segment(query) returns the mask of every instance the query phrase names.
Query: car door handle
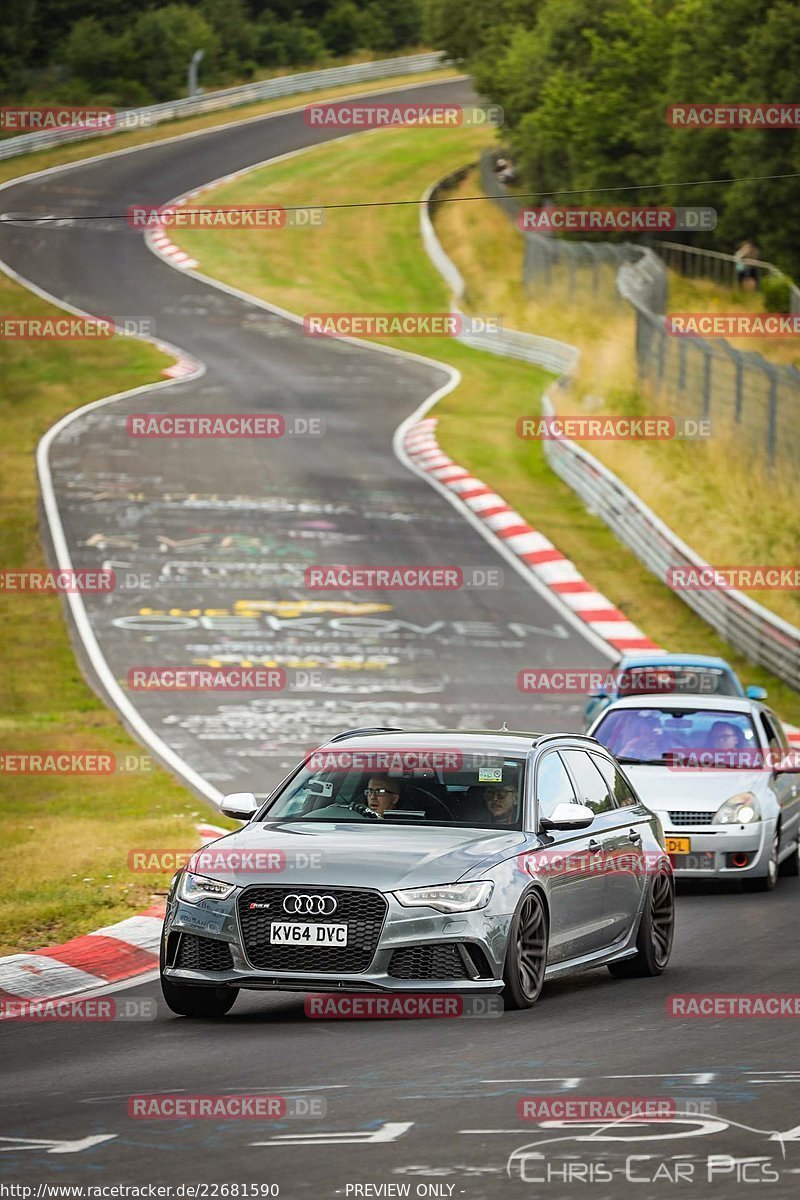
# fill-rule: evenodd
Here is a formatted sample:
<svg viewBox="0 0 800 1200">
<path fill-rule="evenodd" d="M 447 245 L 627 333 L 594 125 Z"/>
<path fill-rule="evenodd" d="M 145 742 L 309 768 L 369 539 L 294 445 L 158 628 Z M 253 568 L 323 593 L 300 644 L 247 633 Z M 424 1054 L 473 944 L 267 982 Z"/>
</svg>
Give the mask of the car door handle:
<svg viewBox="0 0 800 1200">
<path fill-rule="evenodd" d="M 631 842 L 635 845 L 641 845 L 642 841 L 642 835 L 635 829 L 631 829 L 629 832 L 629 838 Z"/>
<path fill-rule="evenodd" d="M 602 849 L 601 844 L 597 840 L 593 839 L 588 842 L 588 849 L 593 853 L 600 853 Z"/>
</svg>

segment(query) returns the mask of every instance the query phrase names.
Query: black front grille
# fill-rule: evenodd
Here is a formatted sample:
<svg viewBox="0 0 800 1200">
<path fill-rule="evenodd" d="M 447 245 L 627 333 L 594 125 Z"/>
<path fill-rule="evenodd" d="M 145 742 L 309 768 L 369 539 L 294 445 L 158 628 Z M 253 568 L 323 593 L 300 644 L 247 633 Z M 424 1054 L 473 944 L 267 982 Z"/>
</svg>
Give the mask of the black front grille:
<svg viewBox="0 0 800 1200">
<path fill-rule="evenodd" d="M 426 944 L 398 949 L 394 951 L 391 957 L 388 972 L 391 977 L 402 979 L 419 979 L 464 980 L 470 978 L 457 944 L 453 943 Z"/>
<path fill-rule="evenodd" d="M 694 811 L 689 810 L 678 812 L 670 812 L 669 815 L 672 826 L 681 826 L 710 825 L 713 819 L 714 813 L 705 811 Z"/>
<path fill-rule="evenodd" d="M 259 970 L 347 973 L 366 971 L 372 962 L 388 907 L 385 899 L 380 893 L 358 889 L 326 888 L 249 887 L 239 896 L 238 907 L 245 951 L 251 964 Z M 273 921 L 307 924 L 324 923 L 347 923 L 347 946 L 330 946 L 271 944 L 270 929 Z M 323 915 L 288 913 L 284 910 L 283 901 L 287 895 L 315 896 L 332 896 L 336 902 L 335 911 Z"/>
<path fill-rule="evenodd" d="M 182 934 L 175 967 L 206 971 L 221 971 L 232 970 L 233 964 L 229 943 L 189 934 Z"/>
</svg>

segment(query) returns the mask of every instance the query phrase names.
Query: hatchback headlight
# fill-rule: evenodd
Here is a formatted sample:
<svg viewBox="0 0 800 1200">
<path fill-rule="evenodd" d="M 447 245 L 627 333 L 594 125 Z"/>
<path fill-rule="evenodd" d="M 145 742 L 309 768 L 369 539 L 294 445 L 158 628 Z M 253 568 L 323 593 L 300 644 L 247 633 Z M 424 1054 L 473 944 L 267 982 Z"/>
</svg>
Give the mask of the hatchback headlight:
<svg viewBox="0 0 800 1200">
<path fill-rule="evenodd" d="M 181 900 L 191 903 L 195 903 L 207 899 L 226 899 L 235 889 L 236 885 L 220 881 L 186 871 L 181 877 L 178 887 L 178 895 Z"/>
<path fill-rule="evenodd" d="M 712 820 L 712 824 L 748 824 L 761 820 L 761 812 L 758 798 L 751 792 L 743 792 L 733 796 L 725 801 L 716 812 Z"/>
<path fill-rule="evenodd" d="M 490 900 L 494 885 L 492 881 L 477 881 L 468 883 L 400 890 L 394 893 L 401 905 L 412 907 L 425 906 L 444 913 L 464 912 L 484 908 Z"/>
</svg>

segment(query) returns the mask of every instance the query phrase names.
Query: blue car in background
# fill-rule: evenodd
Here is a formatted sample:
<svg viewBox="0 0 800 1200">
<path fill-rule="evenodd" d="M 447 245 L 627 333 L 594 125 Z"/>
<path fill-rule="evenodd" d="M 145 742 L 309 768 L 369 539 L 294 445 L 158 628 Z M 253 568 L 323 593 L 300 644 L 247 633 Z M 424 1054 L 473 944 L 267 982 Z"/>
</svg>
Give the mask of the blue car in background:
<svg viewBox="0 0 800 1200">
<path fill-rule="evenodd" d="M 609 671 L 610 686 L 590 693 L 585 712 L 586 728 L 612 702 L 626 696 L 667 692 L 713 696 L 746 697 L 759 702 L 767 698 L 766 689 L 756 686 L 749 686 L 745 689 L 730 665 L 720 657 L 694 654 L 680 654 L 651 651 L 624 654 L 615 668 Z"/>
</svg>

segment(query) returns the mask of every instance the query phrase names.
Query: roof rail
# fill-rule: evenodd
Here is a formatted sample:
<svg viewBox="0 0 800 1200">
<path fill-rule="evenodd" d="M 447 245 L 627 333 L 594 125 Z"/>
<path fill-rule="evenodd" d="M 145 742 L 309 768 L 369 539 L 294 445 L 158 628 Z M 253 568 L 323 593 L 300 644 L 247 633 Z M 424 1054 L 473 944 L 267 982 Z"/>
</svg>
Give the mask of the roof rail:
<svg viewBox="0 0 800 1200">
<path fill-rule="evenodd" d="M 347 730 L 337 734 L 330 738 L 328 742 L 337 742 L 352 737 L 367 734 L 387 732 L 406 732 L 402 728 L 396 727 L 383 727 L 376 726 L 372 727 L 360 727 Z"/>
<path fill-rule="evenodd" d="M 582 733 L 564 732 L 559 733 L 549 733 L 541 735 L 537 740 L 535 745 L 539 745 L 547 740 L 568 738 L 587 741 L 595 745 L 602 744 L 598 742 L 598 739 L 592 735 Z"/>
</svg>

